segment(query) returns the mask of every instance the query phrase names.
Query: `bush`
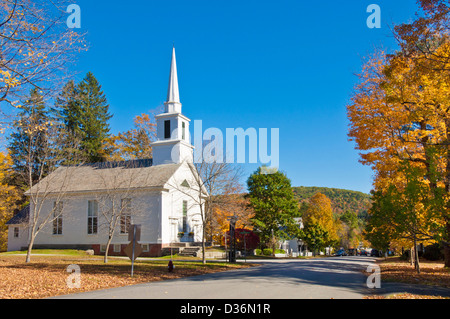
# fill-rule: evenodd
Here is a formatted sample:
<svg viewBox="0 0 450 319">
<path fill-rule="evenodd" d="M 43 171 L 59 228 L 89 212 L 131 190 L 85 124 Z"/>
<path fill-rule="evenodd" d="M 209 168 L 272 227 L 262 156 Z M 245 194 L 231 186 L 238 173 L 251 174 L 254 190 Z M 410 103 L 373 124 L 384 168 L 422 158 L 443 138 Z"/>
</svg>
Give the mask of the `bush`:
<svg viewBox="0 0 450 319">
<path fill-rule="evenodd" d="M 262 254 L 262 250 L 260 249 L 255 249 L 255 255 L 261 255 Z"/>
<path fill-rule="evenodd" d="M 273 250 L 270 248 L 265 248 L 263 251 L 263 255 L 268 256 L 274 255 L 272 254 Z M 284 254 L 286 253 L 285 250 L 281 249 L 276 249 L 275 252 L 277 254 Z"/>
<path fill-rule="evenodd" d="M 409 260 L 410 258 L 410 251 L 408 250 L 404 250 L 404 251 L 400 257 L 401 260 Z"/>
<path fill-rule="evenodd" d="M 439 244 L 438 243 L 434 243 L 436 244 L 430 245 L 425 247 L 425 251 L 423 255 L 423 259 L 424 258 L 431 261 L 435 261 L 442 260 L 444 259 L 444 255 L 442 250 Z"/>
</svg>

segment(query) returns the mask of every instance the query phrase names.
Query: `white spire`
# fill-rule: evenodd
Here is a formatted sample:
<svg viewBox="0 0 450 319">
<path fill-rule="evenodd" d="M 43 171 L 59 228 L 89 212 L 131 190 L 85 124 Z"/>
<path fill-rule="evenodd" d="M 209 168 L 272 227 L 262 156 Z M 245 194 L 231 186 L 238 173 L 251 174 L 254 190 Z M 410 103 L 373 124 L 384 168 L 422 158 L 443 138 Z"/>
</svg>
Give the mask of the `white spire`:
<svg viewBox="0 0 450 319">
<path fill-rule="evenodd" d="M 178 82 L 177 71 L 175 51 L 175 47 L 173 46 L 172 56 L 169 81 L 167 96 L 165 112 L 168 113 L 176 112 L 181 113 L 181 106 L 179 94 Z"/>
</svg>

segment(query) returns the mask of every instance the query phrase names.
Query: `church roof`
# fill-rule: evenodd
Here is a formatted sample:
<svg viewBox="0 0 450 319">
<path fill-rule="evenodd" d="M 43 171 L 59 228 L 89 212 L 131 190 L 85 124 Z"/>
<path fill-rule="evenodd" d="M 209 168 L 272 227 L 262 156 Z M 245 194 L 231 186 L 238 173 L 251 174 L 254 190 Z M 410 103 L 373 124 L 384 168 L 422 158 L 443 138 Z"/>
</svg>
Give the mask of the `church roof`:
<svg viewBox="0 0 450 319">
<path fill-rule="evenodd" d="M 16 225 L 28 223 L 29 217 L 30 206 L 28 205 L 14 215 L 6 224 L 7 225 Z"/>
<path fill-rule="evenodd" d="M 144 188 L 161 188 L 168 182 L 170 178 L 182 164 L 165 164 L 152 166 L 152 159 L 145 159 L 143 160 L 136 160 L 116 162 L 109 162 L 85 164 L 74 166 L 68 166 L 60 167 L 53 172 L 25 193 L 27 195 L 39 193 L 43 194 L 77 192 L 86 192 L 108 190 L 124 190 Z"/>
</svg>

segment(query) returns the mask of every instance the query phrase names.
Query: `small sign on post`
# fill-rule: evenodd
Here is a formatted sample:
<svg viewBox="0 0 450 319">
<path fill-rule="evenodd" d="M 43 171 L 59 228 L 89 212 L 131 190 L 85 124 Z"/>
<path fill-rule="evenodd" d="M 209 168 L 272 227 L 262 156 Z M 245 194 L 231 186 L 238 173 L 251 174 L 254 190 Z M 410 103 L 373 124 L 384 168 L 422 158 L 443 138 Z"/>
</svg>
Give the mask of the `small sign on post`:
<svg viewBox="0 0 450 319">
<path fill-rule="evenodd" d="M 142 252 L 142 246 L 138 243 L 136 242 L 140 240 L 141 229 L 141 225 L 137 225 L 131 224 L 127 234 L 129 234 L 128 238 L 130 242 L 124 250 L 127 255 L 131 260 L 132 264 L 131 271 L 131 276 L 133 276 L 134 268 L 134 261 Z"/>
</svg>

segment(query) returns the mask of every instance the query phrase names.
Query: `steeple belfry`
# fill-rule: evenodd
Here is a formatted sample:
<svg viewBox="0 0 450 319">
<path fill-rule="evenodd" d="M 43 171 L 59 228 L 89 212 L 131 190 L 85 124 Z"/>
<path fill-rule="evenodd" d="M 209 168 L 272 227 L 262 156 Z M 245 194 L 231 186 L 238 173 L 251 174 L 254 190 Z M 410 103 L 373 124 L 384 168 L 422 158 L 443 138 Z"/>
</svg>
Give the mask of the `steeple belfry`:
<svg viewBox="0 0 450 319">
<path fill-rule="evenodd" d="M 165 113 L 181 113 L 181 105 L 180 101 L 178 84 L 177 69 L 176 62 L 175 47 L 173 47 L 172 53 L 172 57 L 170 71 L 169 82 L 168 86 L 167 99 L 165 103 Z"/>
</svg>

